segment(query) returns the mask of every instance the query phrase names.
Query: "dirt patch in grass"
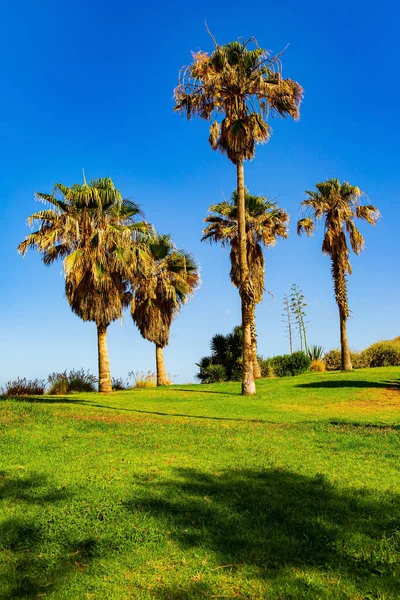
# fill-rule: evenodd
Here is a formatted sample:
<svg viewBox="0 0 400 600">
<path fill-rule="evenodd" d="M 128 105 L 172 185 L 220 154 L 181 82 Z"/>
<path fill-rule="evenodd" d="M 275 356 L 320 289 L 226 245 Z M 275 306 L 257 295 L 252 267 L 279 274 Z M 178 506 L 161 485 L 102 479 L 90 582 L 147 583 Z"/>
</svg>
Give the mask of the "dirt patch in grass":
<svg viewBox="0 0 400 600">
<path fill-rule="evenodd" d="M 347 415 L 356 413 L 369 414 L 379 414 L 379 415 L 396 413 L 400 416 L 400 391 L 396 389 L 372 389 L 359 395 L 359 397 L 351 401 L 341 402 L 335 405 L 335 414 Z"/>
</svg>

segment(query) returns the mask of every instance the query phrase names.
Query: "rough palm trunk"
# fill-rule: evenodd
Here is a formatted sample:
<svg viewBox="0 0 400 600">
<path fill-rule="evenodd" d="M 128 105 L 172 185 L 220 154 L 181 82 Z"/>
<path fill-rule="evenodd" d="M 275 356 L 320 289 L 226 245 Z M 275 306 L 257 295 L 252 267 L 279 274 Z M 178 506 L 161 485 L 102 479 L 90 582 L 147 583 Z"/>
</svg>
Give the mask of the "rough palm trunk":
<svg viewBox="0 0 400 600">
<path fill-rule="evenodd" d="M 343 310 L 339 306 L 340 323 L 340 330 L 341 350 L 341 354 L 342 370 L 352 370 L 352 366 L 349 348 L 348 344 L 347 331 L 347 319 L 345 315 Z"/>
<path fill-rule="evenodd" d="M 347 335 L 347 319 L 349 315 L 349 312 L 347 296 L 347 287 L 346 274 L 343 268 L 343 257 L 339 254 L 337 254 L 332 257 L 332 274 L 334 282 L 335 296 L 338 305 L 340 321 L 341 362 L 343 370 L 351 370 L 352 366 L 351 361 Z"/>
<path fill-rule="evenodd" d="M 99 383 L 99 392 L 104 393 L 111 393 L 112 389 L 111 377 L 110 368 L 107 345 L 107 341 L 106 336 L 107 328 L 103 326 L 97 326 L 98 346 L 98 361 Z"/>
<path fill-rule="evenodd" d="M 256 391 L 253 370 L 253 362 L 251 332 L 252 316 L 252 304 L 250 293 L 250 287 L 247 254 L 246 223 L 245 202 L 244 173 L 243 163 L 239 162 L 237 166 L 238 213 L 238 228 L 240 279 L 240 291 L 242 315 L 243 347 L 243 366 L 242 395 L 254 395 Z"/>
<path fill-rule="evenodd" d="M 156 360 L 157 382 L 157 386 L 162 386 L 169 385 L 171 381 L 169 381 L 166 373 L 162 346 L 156 344 Z"/>
<path fill-rule="evenodd" d="M 257 353 L 257 337 L 256 333 L 255 312 L 255 307 L 253 307 L 252 318 L 251 332 L 252 340 L 252 353 L 253 371 L 254 379 L 258 379 L 261 378 L 261 371 L 258 360 Z"/>
</svg>

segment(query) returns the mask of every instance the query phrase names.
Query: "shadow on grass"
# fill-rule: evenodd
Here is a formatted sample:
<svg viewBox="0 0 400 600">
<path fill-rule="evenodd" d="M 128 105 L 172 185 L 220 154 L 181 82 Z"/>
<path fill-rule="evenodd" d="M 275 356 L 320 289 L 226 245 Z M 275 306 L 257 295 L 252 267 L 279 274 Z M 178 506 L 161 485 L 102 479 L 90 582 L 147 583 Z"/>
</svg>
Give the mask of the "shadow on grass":
<svg viewBox="0 0 400 600">
<path fill-rule="evenodd" d="M 315 388 L 317 389 L 322 388 L 332 389 L 339 388 L 378 388 L 385 389 L 400 390 L 400 381 L 399 379 L 387 381 L 377 382 L 361 380 L 354 380 L 350 379 L 348 380 L 343 380 L 311 382 L 308 383 L 298 384 L 294 387 L 310 389 Z"/>
<path fill-rule="evenodd" d="M 86 565 L 94 554 L 97 541 L 88 536 L 84 537 L 78 529 L 68 536 L 62 535 L 57 539 L 57 520 L 55 515 L 61 501 L 69 500 L 70 496 L 66 488 L 56 488 L 50 484 L 45 476 L 34 474 L 26 476 L 7 475 L 6 471 L 0 471 L 0 500 L 7 500 L 7 506 L 13 507 L 14 516 L 0 521 L 0 551 L 1 555 L 0 582 L 0 596 L 1 600 L 24 599 L 35 599 L 50 594 L 81 565 Z"/>
<path fill-rule="evenodd" d="M 400 495 L 390 494 L 377 496 L 365 489 L 338 490 L 322 475 L 307 477 L 281 469 L 257 470 L 235 470 L 215 476 L 193 469 L 177 469 L 172 480 L 161 483 L 147 483 L 142 493 L 132 498 L 126 505 L 129 511 L 145 511 L 150 516 L 160 519 L 160 527 L 170 529 L 172 538 L 186 552 L 193 548 L 195 556 L 202 552 L 224 566 L 251 568 L 258 579 L 266 579 L 276 585 L 276 598 L 331 598 L 330 594 L 325 596 L 310 583 L 308 595 L 300 595 L 302 569 L 317 570 L 320 574 L 320 584 L 330 578 L 340 582 L 341 590 L 336 589 L 337 597 L 346 597 L 346 585 L 352 585 L 367 598 L 378 598 L 378 593 L 394 594 L 384 598 L 400 598 L 400 580 L 395 580 L 395 574 L 400 575 L 399 563 L 400 533 Z M 204 598 L 204 590 L 195 593 L 193 588 L 159 590 L 159 598 Z M 287 596 L 278 594 L 280 585 L 286 585 Z"/>
<path fill-rule="evenodd" d="M 22 402 L 42 404 L 72 404 L 76 406 L 82 405 L 82 406 L 127 412 L 141 414 L 171 417 L 182 417 L 192 419 L 201 419 L 223 421 L 247 422 L 254 423 L 268 423 L 268 421 L 261 419 L 249 419 L 237 417 L 222 417 L 203 415 L 192 415 L 184 413 L 178 413 L 155 411 L 150 411 L 139 409 L 117 407 L 95 403 L 87 400 L 77 398 L 56 396 L 50 397 L 42 396 L 30 397 L 17 397 L 7 398 L 7 400 L 11 400 L 14 402 Z"/>
</svg>

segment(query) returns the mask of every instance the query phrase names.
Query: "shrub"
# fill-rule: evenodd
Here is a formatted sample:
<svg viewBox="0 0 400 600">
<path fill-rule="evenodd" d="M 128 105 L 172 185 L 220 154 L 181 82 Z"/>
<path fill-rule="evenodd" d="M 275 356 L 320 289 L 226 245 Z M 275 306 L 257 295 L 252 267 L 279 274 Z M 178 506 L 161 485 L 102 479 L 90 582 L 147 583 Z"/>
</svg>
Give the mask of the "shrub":
<svg viewBox="0 0 400 600">
<path fill-rule="evenodd" d="M 86 371 L 83 369 L 72 369 L 69 371 L 51 373 L 48 377 L 49 390 L 48 393 L 54 395 L 58 395 L 67 394 L 73 392 L 94 392 L 96 389 L 97 378 L 88 371 Z"/>
<path fill-rule="evenodd" d="M 309 370 L 313 372 L 325 372 L 326 370 L 325 362 L 323 360 L 319 359 L 313 359 L 309 367 Z"/>
<path fill-rule="evenodd" d="M 199 371 L 195 377 L 202 382 L 208 382 L 207 366 L 212 365 L 222 365 L 225 371 L 225 380 L 234 381 L 238 381 L 242 379 L 242 330 L 240 326 L 236 326 L 228 335 L 217 334 L 213 336 L 210 343 L 211 355 L 204 357 L 195 365 L 199 367 Z M 221 374 L 221 370 L 217 371 Z"/>
<path fill-rule="evenodd" d="M 114 378 L 113 376 L 112 381 L 112 390 L 115 391 L 122 391 L 130 389 L 129 381 L 125 381 L 121 378 Z"/>
<path fill-rule="evenodd" d="M 133 388 L 138 389 L 143 389 L 152 388 L 156 387 L 157 379 L 156 375 L 153 371 L 149 370 L 148 372 L 138 371 L 134 372 L 134 371 L 129 372 L 128 377 L 131 377 L 133 380 Z"/>
<path fill-rule="evenodd" d="M 314 346 L 310 346 L 307 350 L 307 353 L 309 357 L 312 361 L 315 360 L 322 360 L 324 354 L 324 350 L 322 346 L 312 345 Z"/>
<path fill-rule="evenodd" d="M 2 395 L 18 397 L 18 396 L 39 395 L 43 395 L 45 390 L 45 380 L 36 379 L 30 380 L 25 379 L 27 378 L 19 378 L 6 382 L 5 385 L 0 388 Z"/>
<path fill-rule="evenodd" d="M 292 354 L 277 356 L 271 358 L 270 363 L 273 368 L 275 373 L 278 377 L 299 375 L 307 370 L 311 363 L 311 359 L 303 352 L 299 351 Z"/>
<path fill-rule="evenodd" d="M 227 376 L 225 368 L 222 364 L 210 364 L 203 370 L 204 374 L 204 379 L 203 377 L 202 383 L 219 383 L 227 380 Z"/>
<path fill-rule="evenodd" d="M 393 366 L 400 366 L 400 344 L 395 341 L 381 341 L 373 344 L 362 352 L 363 358 L 368 364 L 370 367 Z"/>
<path fill-rule="evenodd" d="M 275 377 L 276 375 L 273 367 L 271 363 L 271 359 L 264 359 L 263 357 L 259 357 L 259 360 L 258 358 L 262 378 L 268 378 Z"/>
<path fill-rule="evenodd" d="M 361 352 L 350 352 L 351 362 L 354 369 L 366 368 L 370 366 L 370 362 L 368 357 L 365 353 L 365 351 Z"/>
<path fill-rule="evenodd" d="M 340 370 L 341 368 L 341 353 L 339 349 L 332 349 L 325 354 L 323 359 L 325 363 L 326 369 L 329 371 Z"/>
</svg>

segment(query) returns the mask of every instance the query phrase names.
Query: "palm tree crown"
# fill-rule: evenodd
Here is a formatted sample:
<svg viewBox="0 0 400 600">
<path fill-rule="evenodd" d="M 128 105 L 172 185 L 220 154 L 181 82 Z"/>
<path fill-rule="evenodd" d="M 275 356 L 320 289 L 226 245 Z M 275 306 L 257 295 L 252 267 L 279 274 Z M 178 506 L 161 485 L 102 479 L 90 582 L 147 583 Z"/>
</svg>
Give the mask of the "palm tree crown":
<svg viewBox="0 0 400 600">
<path fill-rule="evenodd" d="M 289 215 L 275 203 L 263 197 L 251 195 L 246 188 L 245 190 L 246 237 L 247 241 L 247 255 L 249 274 L 253 289 L 254 301 L 260 303 L 264 289 L 264 270 L 265 264 L 262 246 L 271 247 L 276 244 L 277 236 L 287 238 L 288 232 Z M 208 241 L 230 247 L 231 270 L 230 275 L 232 283 L 238 288 L 240 284 L 239 254 L 238 217 L 238 193 L 236 189 L 232 195 L 231 201 L 226 201 L 210 206 L 209 214 L 204 221 L 209 224 L 203 231 L 202 241 Z"/>
<path fill-rule="evenodd" d="M 255 39 L 251 39 L 247 41 L 239 40 L 220 46 L 214 42 L 215 48 L 211 55 L 203 51 L 193 54 L 193 64 L 181 70 L 179 82 L 175 90 L 175 111 L 185 113 L 189 120 L 193 115 L 211 121 L 209 141 L 212 147 L 221 151 L 235 164 L 254 157 L 256 142 L 266 142 L 270 136 L 271 129 L 267 122 L 268 114 L 275 113 L 285 117 L 289 115 L 297 120 L 303 90 L 299 84 L 290 79 L 281 79 L 279 56 L 271 56 L 269 52 L 259 47 Z"/>
<path fill-rule="evenodd" d="M 133 319 L 144 338 L 162 347 L 168 344 L 171 324 L 183 304 L 185 304 L 197 288 L 200 282 L 198 265 L 192 255 L 175 247 L 169 235 L 158 235 L 148 241 L 147 246 L 150 260 L 149 265 L 138 279 L 131 306 L 131 311 Z"/>
</svg>

